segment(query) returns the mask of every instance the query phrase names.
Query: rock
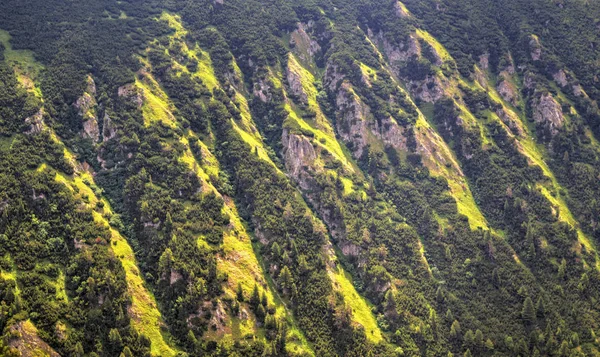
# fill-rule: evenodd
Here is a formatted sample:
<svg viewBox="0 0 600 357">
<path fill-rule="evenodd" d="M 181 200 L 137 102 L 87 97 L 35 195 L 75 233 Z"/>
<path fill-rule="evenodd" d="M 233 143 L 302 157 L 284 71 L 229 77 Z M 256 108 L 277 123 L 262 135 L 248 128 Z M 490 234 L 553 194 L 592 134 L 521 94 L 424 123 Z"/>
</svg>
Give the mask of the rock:
<svg viewBox="0 0 600 357">
<path fill-rule="evenodd" d="M 170 285 L 172 285 L 183 278 L 183 277 L 178 271 L 171 269 L 170 274 L 169 281 Z"/>
<path fill-rule="evenodd" d="M 427 76 L 425 80 L 419 81 L 409 81 L 409 89 L 411 93 L 414 97 L 419 99 L 425 102 L 431 103 L 435 103 L 444 96 L 444 92 L 443 85 L 441 81 L 438 77 L 434 76 Z"/>
<path fill-rule="evenodd" d="M 401 63 L 406 62 L 414 56 L 420 57 L 421 51 L 418 41 L 415 36 L 411 34 L 408 38 L 407 42 L 403 43 L 399 46 L 395 46 L 386 39 L 385 33 L 382 30 L 375 35 L 369 28 L 368 33 L 371 40 L 382 48 L 384 53 L 387 58 L 389 63 L 394 71 L 398 74 Z M 436 65 L 442 65 L 441 57 L 433 51 L 436 58 Z"/>
<path fill-rule="evenodd" d="M 573 85 L 572 89 L 575 96 L 586 96 L 586 94 L 581 86 L 582 85 L 576 84 L 578 85 Z"/>
<path fill-rule="evenodd" d="M 259 79 L 254 85 L 253 92 L 254 96 L 259 98 L 262 102 L 266 103 L 269 102 L 272 98 L 271 90 L 271 86 L 269 84 L 266 79 Z"/>
<path fill-rule="evenodd" d="M 553 74 L 554 81 L 562 87 L 563 87 L 567 86 L 568 82 L 566 74 L 564 71 L 565 70 L 560 69 L 560 70 Z"/>
<path fill-rule="evenodd" d="M 317 154 L 312 144 L 308 138 L 302 135 L 291 134 L 287 129 L 284 129 L 282 135 L 283 153 L 286 167 L 291 176 L 297 179 L 299 178 L 304 166 L 312 165 L 317 158 Z"/>
<path fill-rule="evenodd" d="M 542 47 L 538 37 L 534 35 L 531 35 L 529 44 L 530 48 L 530 52 L 531 58 L 535 61 L 539 61 L 541 57 L 542 51 Z"/>
<path fill-rule="evenodd" d="M 325 71 L 324 80 L 324 85 L 332 91 L 336 90 L 339 85 L 341 85 L 345 77 L 343 73 L 339 72 L 338 66 L 327 63 Z"/>
<path fill-rule="evenodd" d="M 479 56 L 479 58 L 480 68 L 485 71 L 486 70 L 488 70 L 489 66 L 489 58 L 490 54 L 486 52 L 486 53 L 483 54 Z"/>
<path fill-rule="evenodd" d="M 99 141 L 99 137 L 100 133 L 98 123 L 95 117 L 87 120 L 83 122 L 83 133 L 84 137 L 87 137 L 91 139 L 95 142 Z"/>
<path fill-rule="evenodd" d="M 404 5 L 399 2 L 396 2 L 394 5 L 394 9 L 397 16 L 402 18 L 406 18 L 410 17 L 410 14 Z"/>
<path fill-rule="evenodd" d="M 287 78 L 291 93 L 295 96 L 298 97 L 301 102 L 308 105 L 308 98 L 306 94 L 302 85 L 300 74 L 296 72 L 291 70 L 288 65 L 287 74 Z"/>
<path fill-rule="evenodd" d="M 296 53 L 300 59 L 306 62 L 311 62 L 316 54 L 321 50 L 320 46 L 315 40 L 310 37 L 306 31 L 306 29 L 310 27 L 311 23 L 307 24 L 301 22 L 297 23 L 297 29 L 291 33 L 291 37 L 289 42 L 290 46 L 294 49 L 294 53 Z"/>
<path fill-rule="evenodd" d="M 25 133 L 29 135 L 40 133 L 43 129 L 45 125 L 44 121 L 43 120 L 43 115 L 44 113 L 42 108 L 40 108 L 38 112 L 35 114 L 25 119 L 25 122 L 30 125 L 29 129 Z"/>
<path fill-rule="evenodd" d="M 535 122 L 547 128 L 552 136 L 556 135 L 564 123 L 564 118 L 560 104 L 556 101 L 550 93 L 544 93 L 538 98 L 534 100 L 532 105 L 533 109 L 533 118 Z"/>
<path fill-rule="evenodd" d="M 510 111 L 505 108 L 501 108 L 497 110 L 496 109 L 496 113 L 503 123 L 507 125 L 513 134 L 517 136 L 521 136 L 524 134 L 522 126 L 520 124 L 520 120 L 514 112 Z"/>
<path fill-rule="evenodd" d="M 87 137 L 91 139 L 96 143 L 99 139 L 100 132 L 99 130 L 96 112 L 97 103 L 95 98 L 96 92 L 96 87 L 92 76 L 87 76 L 87 83 L 85 91 L 77 100 L 74 105 L 83 121 L 83 132 L 80 134 L 84 137 Z"/>
<path fill-rule="evenodd" d="M 348 143 L 352 143 L 353 157 L 360 158 L 367 143 L 367 126 L 366 119 L 370 114 L 370 108 L 362 103 L 359 97 L 355 95 L 349 82 L 344 82 L 340 88 L 336 97 L 336 105 L 338 113 L 337 124 L 337 130 L 342 140 Z"/>
<path fill-rule="evenodd" d="M 103 124 L 103 142 L 105 142 L 115 137 L 116 135 L 116 129 L 113 124 L 108 113 L 104 113 Z"/>
<path fill-rule="evenodd" d="M 138 87 L 134 83 L 130 83 L 122 86 L 118 88 L 118 96 L 127 99 L 138 107 L 138 109 L 141 109 L 143 102 L 143 96 L 141 92 Z"/>
<path fill-rule="evenodd" d="M 505 101 L 509 103 L 514 106 L 517 106 L 518 102 L 518 92 L 516 87 L 510 81 L 506 80 L 500 80 L 497 86 L 497 90 L 500 95 L 503 99 Z"/>
</svg>

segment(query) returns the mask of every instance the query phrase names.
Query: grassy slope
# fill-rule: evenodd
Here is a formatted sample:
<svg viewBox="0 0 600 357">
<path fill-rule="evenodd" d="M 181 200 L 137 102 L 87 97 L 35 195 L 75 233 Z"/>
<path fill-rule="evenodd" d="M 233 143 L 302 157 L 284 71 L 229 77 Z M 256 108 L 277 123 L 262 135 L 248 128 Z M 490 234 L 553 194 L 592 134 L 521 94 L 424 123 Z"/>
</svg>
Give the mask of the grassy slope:
<svg viewBox="0 0 600 357">
<path fill-rule="evenodd" d="M 415 125 L 415 137 L 423 149 L 421 155 L 424 164 L 434 176 L 440 176 L 446 179 L 450 188 L 450 192 L 457 203 L 458 212 L 466 216 L 472 229 L 482 228 L 488 230 L 488 224 L 475 201 L 467 180 L 462 171 L 454 153 L 450 147 L 437 132 L 431 121 L 433 117 L 433 105 L 426 103 L 419 108 L 414 104 L 411 97 L 407 95 L 417 110 L 419 116 Z M 431 45 L 438 53 L 443 60 L 449 60 L 450 56 L 443 46 L 428 33 L 423 30 L 418 30 L 417 35 Z M 406 90 L 393 74 L 389 68 L 382 66 L 382 70 L 387 71 L 394 80 L 401 91 L 407 94 Z M 383 62 L 384 58 L 380 50 L 367 36 L 366 38 L 377 55 Z M 403 4 L 399 3 L 402 8 L 406 9 Z"/>
<path fill-rule="evenodd" d="M 161 333 L 162 319 L 152 295 L 145 287 L 131 248 L 125 239 L 115 230 L 111 228 L 114 243 L 113 250 L 125 268 L 128 288 L 133 301 L 129 312 L 132 318 L 133 325 L 139 332 L 144 334 L 151 340 L 152 356 L 174 356 L 176 352 L 165 340 Z M 78 195 L 89 208 L 94 208 L 100 199 L 104 204 L 104 215 L 95 212 L 94 216 L 100 223 L 108 225 L 107 217 L 112 214 L 110 207 L 107 200 L 96 195 L 91 187 L 94 183 L 92 175 L 88 172 L 77 172 L 71 177 L 57 172 L 56 180 L 64 184 L 74 192 L 77 187 Z M 27 82 L 34 82 L 34 76 L 42 67 L 34 61 L 30 53 L 26 53 L 16 57 L 28 62 L 26 69 L 34 72 L 22 72 L 22 78 L 26 78 Z M 75 156 L 61 141 L 54 131 L 47 127 L 44 129 L 50 131 L 52 139 L 64 146 L 64 156 L 77 168 Z M 57 291 L 58 297 L 67 298 L 64 286 L 64 275 L 62 271 L 54 285 L 58 287 Z M 42 165 L 38 170 L 44 170 L 46 165 Z"/>
<path fill-rule="evenodd" d="M 256 283 L 266 295 L 268 301 L 276 306 L 276 316 L 288 322 L 288 339 L 287 348 L 291 351 L 314 354 L 301 331 L 297 327 L 291 314 L 278 296 L 253 247 L 251 237 L 240 217 L 234 202 L 228 197 L 221 195 L 211 182 L 211 177 L 218 177 L 220 169 L 219 163 L 202 139 L 199 143 L 203 153 L 201 162 L 196 159 L 189 148 L 189 139 L 200 139 L 193 131 L 187 130 L 181 142 L 185 147 L 185 152 L 180 159 L 201 179 L 204 193 L 213 192 L 225 200 L 224 212 L 230 217 L 230 225 L 224 232 L 222 251 L 217 258 L 218 270 L 227 274 L 228 280 L 224 285 L 225 295 L 235 299 L 237 287 L 239 283 L 248 298 Z M 259 157 L 275 166 L 266 151 L 259 134 L 251 129 L 254 127 L 246 99 L 240 91 L 236 91 L 235 104 L 243 115 L 240 123 L 233 121 L 235 130 L 256 152 Z M 203 337 L 213 339 L 241 339 L 249 335 L 263 336 L 265 331 L 256 324 L 255 317 L 243 303 L 241 307 L 246 309 L 250 318 L 243 320 L 230 315 L 226 322 L 227 327 L 222 331 L 210 331 Z M 198 70 L 191 75 L 198 78 L 211 90 L 221 87 L 217 78 L 216 78 L 209 53 L 202 50 L 197 44 L 192 50 L 184 43 L 184 51 L 199 61 Z M 163 13 L 161 19 L 167 22 L 175 30 L 170 41 L 181 41 L 187 32 L 176 15 Z M 188 71 L 184 66 L 176 65 L 179 70 Z M 205 244 L 202 237 L 199 237 L 199 244 Z"/>
<path fill-rule="evenodd" d="M 591 239 L 581 230 L 579 225 L 560 193 L 565 191 L 550 168 L 547 163 L 547 157 L 546 148 L 535 141 L 533 129 L 528 123 L 527 119 L 512 105 L 504 101 L 498 93 L 494 86 L 489 86 L 485 89 L 477 84 L 482 89 L 486 90 L 489 96 L 490 100 L 499 104 L 509 113 L 520 120 L 520 125 L 523 135 L 515 136 L 508 134 L 516 139 L 518 149 L 528 160 L 531 165 L 536 165 L 540 167 L 543 173 L 548 178 L 547 182 L 537 182 L 536 187 L 558 211 L 560 220 L 569 224 L 577 230 L 578 240 L 589 252 L 593 252 L 596 256 L 596 268 L 600 270 L 600 259 L 596 251 L 595 246 Z M 492 117 L 505 128 L 510 133 L 505 124 L 493 113 Z M 560 96 L 565 97 L 559 88 L 555 88 L 558 92 Z M 492 75 L 485 73 L 489 77 Z"/>
<path fill-rule="evenodd" d="M 307 131 L 313 134 L 315 140 L 311 140 L 312 143 L 329 152 L 332 158 L 342 164 L 346 173 L 360 172 L 347 149 L 336 139 L 333 128 L 323 113 L 316 99 L 317 91 L 314 76 L 300 64 L 294 55 L 290 53 L 288 59 L 288 70 L 294 72 L 300 79 L 302 88 L 308 99 L 308 106 L 317 113 L 316 120 L 312 121 L 304 120 L 298 112 L 294 103 L 288 98 L 285 108 L 289 114 L 285 124 L 298 125 L 303 131 Z M 352 308 L 352 321 L 365 327 L 367 339 L 376 343 L 381 341 L 383 336 L 367 300 L 356 291 L 349 274 L 338 264 L 335 268 L 328 267 L 328 274 L 333 283 L 334 289 L 342 294 L 345 302 Z M 344 192 L 352 192 L 354 184 L 350 178 L 343 176 Z M 325 160 L 321 157 L 311 164 L 318 170 Z M 336 259 L 332 251 L 328 259 Z"/>
</svg>

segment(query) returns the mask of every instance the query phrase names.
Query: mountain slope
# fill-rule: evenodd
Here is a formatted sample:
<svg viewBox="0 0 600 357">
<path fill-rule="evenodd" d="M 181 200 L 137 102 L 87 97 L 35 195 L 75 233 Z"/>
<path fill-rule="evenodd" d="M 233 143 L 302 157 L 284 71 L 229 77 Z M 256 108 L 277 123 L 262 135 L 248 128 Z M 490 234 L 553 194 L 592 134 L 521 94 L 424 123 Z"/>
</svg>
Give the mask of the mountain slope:
<svg viewBox="0 0 600 357">
<path fill-rule="evenodd" d="M 4 0 L 0 2 L 0 236 L 1 354 L 5 355 L 122 356 L 447 356 L 540 356 L 598 355 L 600 260 L 597 253 L 600 188 L 600 112 L 597 105 L 597 21 L 600 11 L 596 2 L 451 0 L 372 0 L 267 2 L 261 0 L 44 2 Z"/>
</svg>

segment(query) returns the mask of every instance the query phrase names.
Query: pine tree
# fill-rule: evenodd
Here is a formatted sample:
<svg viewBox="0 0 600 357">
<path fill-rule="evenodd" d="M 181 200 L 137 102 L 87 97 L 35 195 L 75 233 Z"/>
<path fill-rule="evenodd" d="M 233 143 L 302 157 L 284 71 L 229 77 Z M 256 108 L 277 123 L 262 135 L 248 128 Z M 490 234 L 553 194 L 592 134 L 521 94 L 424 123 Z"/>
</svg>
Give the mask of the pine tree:
<svg viewBox="0 0 600 357">
<path fill-rule="evenodd" d="M 535 322 L 536 318 L 536 314 L 534 306 L 531 298 L 527 297 L 524 302 L 523 308 L 521 314 L 524 321 L 528 324 L 532 324 Z"/>
<path fill-rule="evenodd" d="M 477 329 L 475 333 L 474 339 L 474 343 L 477 348 L 482 348 L 484 344 L 484 339 L 483 334 L 481 330 Z"/>
<path fill-rule="evenodd" d="M 464 357 L 472 357 L 472 353 L 471 353 L 470 349 L 467 349 L 465 353 L 464 352 Z"/>
<path fill-rule="evenodd" d="M 263 323 L 266 315 L 266 313 L 265 309 L 262 304 L 259 304 L 257 309 L 256 310 L 256 316 L 258 321 L 262 323 Z"/>
<path fill-rule="evenodd" d="M 475 336 L 472 330 L 469 329 L 465 334 L 463 340 L 466 347 L 470 348 L 474 346 L 475 338 Z"/>
<path fill-rule="evenodd" d="M 446 312 L 445 317 L 448 322 L 453 321 L 454 321 L 454 316 L 450 308 L 448 308 Z"/>
<path fill-rule="evenodd" d="M 117 353 L 122 350 L 123 346 L 123 344 L 121 336 L 118 330 L 116 329 L 112 329 L 109 331 L 108 340 L 110 349 L 112 352 Z"/>
<path fill-rule="evenodd" d="M 121 357 L 134 357 L 133 353 L 132 352 L 128 346 L 126 346 L 123 350 L 123 351 L 120 356 Z"/>
<path fill-rule="evenodd" d="M 546 309 L 544 301 L 542 297 L 540 296 L 537 301 L 536 306 L 536 313 L 538 317 L 543 318 L 544 318 L 546 313 Z"/>
<path fill-rule="evenodd" d="M 164 225 L 165 235 L 169 238 L 171 234 L 173 229 L 173 223 L 172 218 L 170 212 L 167 212 Z"/>
<path fill-rule="evenodd" d="M 279 282 L 280 286 L 283 290 L 287 292 L 290 288 L 291 290 L 291 286 L 293 283 L 293 279 L 290 271 L 288 267 L 284 266 L 281 271 L 279 277 Z"/>
<path fill-rule="evenodd" d="M 451 338 L 456 339 L 460 337 L 461 335 L 461 328 L 460 323 L 456 320 L 455 319 L 451 326 L 450 332 L 450 336 Z"/>
<path fill-rule="evenodd" d="M 244 300 L 243 288 L 241 283 L 239 281 L 238 283 L 236 293 L 236 297 L 239 302 L 243 302 Z"/>
<path fill-rule="evenodd" d="M 258 285 L 255 283 L 250 300 L 249 302 L 251 307 L 254 309 L 257 309 L 260 304 L 260 294 L 258 289 Z"/>
<path fill-rule="evenodd" d="M 77 342 L 77 344 L 75 346 L 75 354 L 73 354 L 77 357 L 83 357 L 85 352 L 84 351 L 83 347 L 81 343 L 82 342 Z"/>
</svg>

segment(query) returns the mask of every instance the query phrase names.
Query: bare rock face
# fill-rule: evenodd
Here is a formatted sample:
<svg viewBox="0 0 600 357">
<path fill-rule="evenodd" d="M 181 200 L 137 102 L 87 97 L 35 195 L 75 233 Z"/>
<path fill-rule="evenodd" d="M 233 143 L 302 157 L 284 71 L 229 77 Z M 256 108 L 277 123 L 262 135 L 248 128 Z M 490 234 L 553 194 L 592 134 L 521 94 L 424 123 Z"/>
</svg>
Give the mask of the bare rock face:
<svg viewBox="0 0 600 357">
<path fill-rule="evenodd" d="M 538 37 L 534 35 L 531 35 L 529 44 L 530 48 L 530 52 L 531 58 L 535 61 L 539 61 L 541 57 L 542 53 L 542 47 Z"/>
<path fill-rule="evenodd" d="M 517 89 L 510 81 L 506 80 L 500 80 L 497 86 L 497 90 L 501 97 L 507 102 L 515 106 L 518 104 L 518 93 Z"/>
<path fill-rule="evenodd" d="M 521 125 L 519 125 L 520 119 L 511 111 L 509 111 L 504 108 L 499 108 L 501 109 L 496 110 L 496 113 L 503 123 L 506 124 L 513 134 L 517 136 L 521 136 L 524 134 L 523 129 Z"/>
<path fill-rule="evenodd" d="M 87 120 L 83 122 L 83 129 L 85 131 L 81 134 L 84 136 L 90 138 L 95 142 L 99 141 L 99 137 L 100 133 L 98 123 L 96 118 L 95 117 Z"/>
<path fill-rule="evenodd" d="M 315 149 L 309 139 L 304 136 L 290 133 L 288 130 L 284 130 L 282 136 L 283 151 L 286 167 L 291 176 L 300 182 L 302 187 L 303 181 L 301 175 L 305 171 L 304 166 L 310 166 L 316 160 L 317 156 Z"/>
<path fill-rule="evenodd" d="M 300 75 L 293 71 L 288 68 L 287 71 L 287 78 L 291 93 L 295 96 L 298 97 L 301 102 L 308 105 L 308 99 L 307 95 L 304 91 L 302 84 Z"/>
<path fill-rule="evenodd" d="M 328 63 L 325 70 L 324 81 L 324 85 L 331 90 L 335 90 L 343 81 L 345 77 L 343 73 L 339 72 L 338 67 L 329 63 Z"/>
<path fill-rule="evenodd" d="M 133 103 L 140 109 L 141 109 L 143 102 L 143 95 L 139 89 L 134 83 L 130 83 L 122 86 L 118 88 L 118 96 L 126 99 Z"/>
<path fill-rule="evenodd" d="M 560 70 L 553 74 L 554 81 L 562 87 L 564 87 L 568 85 L 568 81 L 566 73 L 565 74 L 564 70 L 560 69 Z"/>
<path fill-rule="evenodd" d="M 297 29 L 291 33 L 290 44 L 294 51 L 302 61 L 308 62 L 312 61 L 314 57 L 321 49 L 320 45 L 313 39 L 309 36 L 306 30 L 311 27 L 311 23 L 307 24 L 300 22 L 297 25 Z"/>
<path fill-rule="evenodd" d="M 367 144 L 368 129 L 366 119 L 370 113 L 370 108 L 362 103 L 352 90 L 351 86 L 348 82 L 344 82 L 338 92 L 336 99 L 336 106 L 339 113 L 337 125 L 339 134 L 342 140 L 353 145 L 353 156 L 357 158 L 361 157 L 364 149 Z"/>
<path fill-rule="evenodd" d="M 30 135 L 39 133 L 43 130 L 44 126 L 43 115 L 43 109 L 39 108 L 41 109 L 35 114 L 25 119 L 26 124 L 30 124 L 30 128 L 26 132 L 26 134 Z"/>
<path fill-rule="evenodd" d="M 95 83 L 92 77 L 88 75 L 86 89 L 82 96 L 78 98 L 74 105 L 77 110 L 79 115 L 83 120 L 83 131 L 80 135 L 91 139 L 96 143 L 99 139 L 100 134 L 96 112 L 97 103 L 95 98 L 96 92 L 96 88 Z"/>
<path fill-rule="evenodd" d="M 409 89 L 411 93 L 414 97 L 419 99 L 425 102 L 431 103 L 435 103 L 444 96 L 444 92 L 443 85 L 441 81 L 438 77 L 434 76 L 428 76 L 425 80 L 421 81 L 409 81 Z"/>
<path fill-rule="evenodd" d="M 394 5 L 394 9 L 397 16 L 402 18 L 406 18 L 410 17 L 410 15 L 406 8 L 399 2 L 396 2 Z"/>
<path fill-rule="evenodd" d="M 398 72 L 398 68 L 400 63 L 409 61 L 414 56 L 421 56 L 421 49 L 415 36 L 411 35 L 405 44 L 404 42 L 399 46 L 394 45 L 388 41 L 383 31 L 379 32 L 375 35 L 369 28 L 368 32 L 370 40 L 382 48 L 384 53 L 395 72 Z M 441 58 L 435 61 L 440 63 L 437 65 L 441 65 Z"/>
<path fill-rule="evenodd" d="M 271 86 L 270 85 L 266 79 L 259 79 L 254 85 L 253 91 L 253 95 L 258 98 L 263 102 L 265 103 L 269 102 L 272 98 L 271 90 Z"/>
<path fill-rule="evenodd" d="M 109 141 L 111 139 L 116 136 L 116 129 L 113 124 L 108 113 L 105 113 L 103 120 L 103 142 Z"/>
<path fill-rule="evenodd" d="M 586 96 L 586 95 L 581 85 L 577 84 L 578 85 L 573 85 L 572 89 L 575 96 Z"/>
<path fill-rule="evenodd" d="M 544 93 L 532 103 L 533 111 L 533 118 L 535 122 L 542 125 L 549 130 L 550 134 L 553 136 L 557 134 L 559 129 L 564 125 L 564 118 L 560 104 L 556 101 L 550 93 Z"/>
<path fill-rule="evenodd" d="M 489 68 L 489 59 L 490 55 L 489 53 L 485 53 L 479 56 L 479 60 L 480 68 L 485 71 L 486 70 Z"/>
</svg>

